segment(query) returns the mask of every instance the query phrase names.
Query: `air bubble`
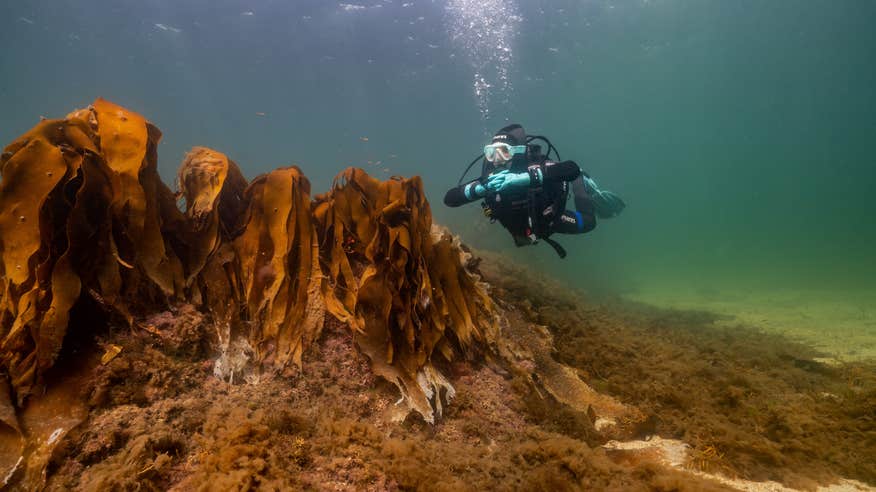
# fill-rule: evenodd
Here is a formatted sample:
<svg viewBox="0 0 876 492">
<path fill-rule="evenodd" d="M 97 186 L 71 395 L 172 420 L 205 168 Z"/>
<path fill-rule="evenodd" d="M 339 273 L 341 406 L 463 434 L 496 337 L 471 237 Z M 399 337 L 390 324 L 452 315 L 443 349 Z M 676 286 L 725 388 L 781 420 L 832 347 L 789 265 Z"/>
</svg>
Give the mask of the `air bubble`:
<svg viewBox="0 0 876 492">
<path fill-rule="evenodd" d="M 490 115 L 491 100 L 495 97 L 503 104 L 507 104 L 511 99 L 510 67 L 513 59 L 512 47 L 513 39 L 522 20 L 513 3 L 499 0 L 449 0 L 447 7 L 451 39 L 465 52 L 474 71 L 473 90 L 482 118 L 488 119 Z"/>
</svg>

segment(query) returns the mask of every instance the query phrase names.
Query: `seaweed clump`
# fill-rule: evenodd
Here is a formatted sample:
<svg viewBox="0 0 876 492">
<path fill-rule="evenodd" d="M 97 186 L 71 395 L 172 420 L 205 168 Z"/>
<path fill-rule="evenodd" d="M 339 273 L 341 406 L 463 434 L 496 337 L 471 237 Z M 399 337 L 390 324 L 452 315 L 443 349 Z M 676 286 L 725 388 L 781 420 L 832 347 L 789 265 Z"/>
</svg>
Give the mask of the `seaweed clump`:
<svg viewBox="0 0 876 492">
<path fill-rule="evenodd" d="M 208 317 L 214 330 L 203 334 L 221 352 L 213 372 L 228 381 L 300 369 L 304 352 L 319 336 L 327 313 L 346 323 L 360 349 L 370 357 L 374 371 L 397 385 L 409 407 L 431 422 L 454 390 L 432 362 L 435 357 L 449 362 L 455 353 L 472 354 L 476 343 L 486 347 L 497 332 L 494 308 L 475 277 L 464 268 L 464 256 L 447 234 L 433 234 L 430 211 L 419 179 L 379 181 L 356 169 L 342 172 L 331 191 L 311 201 L 309 182 L 297 167 L 280 168 L 247 182 L 236 163 L 218 151 L 197 147 L 187 155 L 177 176 L 178 192 L 174 193 L 158 178 L 156 149 L 162 133 L 142 116 L 99 98 L 93 105 L 60 119 L 43 121 L 7 147 L 0 158 L 0 388 L 0 437 L 3 442 L 2 464 L 11 477 L 25 461 L 29 479 L 36 479 L 45 463 L 31 466 L 32 443 L 58 440 L 38 438 L 24 423 L 34 420 L 26 414 L 40 394 L 65 380 L 65 371 L 52 371 L 64 352 L 88 343 L 110 319 L 160 334 L 161 330 L 136 320 L 183 303 L 192 304 Z M 55 403 L 59 415 L 76 406 L 63 397 Z M 98 362 L 82 355 L 79 364 L 93 368 Z M 74 427 L 81 417 L 69 420 Z"/>
<path fill-rule="evenodd" d="M 357 344 L 368 356 L 376 373 L 393 382 L 427 421 L 434 421 L 432 406 L 440 415 L 442 392 L 449 400 L 453 395 L 453 388 L 432 364 L 431 355 L 437 352 L 447 361 L 453 360 L 454 347 L 469 352 L 475 341 L 483 345 L 495 336 L 492 303 L 474 277 L 465 273 L 460 250 L 453 245 L 452 237 L 447 233 L 432 229 L 431 214 L 420 178 L 394 178 L 382 182 L 357 169 L 349 169 L 337 177 L 331 191 L 316 198 L 314 213 L 322 247 L 321 266 L 325 275 L 322 290 L 329 312 L 352 327 Z"/>
</svg>

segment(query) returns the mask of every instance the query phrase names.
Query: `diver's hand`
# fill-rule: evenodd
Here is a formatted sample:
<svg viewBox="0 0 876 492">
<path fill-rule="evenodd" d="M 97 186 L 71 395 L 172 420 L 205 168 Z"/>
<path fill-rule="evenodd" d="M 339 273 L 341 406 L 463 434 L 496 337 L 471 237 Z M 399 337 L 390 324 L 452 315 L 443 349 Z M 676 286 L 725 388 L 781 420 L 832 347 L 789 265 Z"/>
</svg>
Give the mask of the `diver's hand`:
<svg viewBox="0 0 876 492">
<path fill-rule="evenodd" d="M 492 175 L 488 179 L 486 185 L 486 189 L 493 192 L 501 192 L 518 190 L 530 186 L 530 177 L 529 173 L 511 173 L 506 170 Z"/>
<path fill-rule="evenodd" d="M 479 198 L 483 198 L 486 194 L 486 188 L 480 183 L 473 183 L 468 185 L 463 188 L 463 192 L 467 200 L 474 200 Z"/>
</svg>

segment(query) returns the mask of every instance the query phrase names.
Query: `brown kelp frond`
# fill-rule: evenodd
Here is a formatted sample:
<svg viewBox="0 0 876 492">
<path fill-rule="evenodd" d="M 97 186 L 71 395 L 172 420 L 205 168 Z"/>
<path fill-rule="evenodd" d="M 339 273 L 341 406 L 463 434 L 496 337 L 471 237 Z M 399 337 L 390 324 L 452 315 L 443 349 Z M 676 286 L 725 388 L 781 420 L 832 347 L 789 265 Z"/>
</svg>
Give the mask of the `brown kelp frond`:
<svg viewBox="0 0 876 492">
<path fill-rule="evenodd" d="M 257 362 L 280 369 L 284 368 L 291 361 L 300 367 L 302 351 L 318 336 L 322 326 L 321 301 L 309 294 L 314 293 L 319 296 L 315 276 L 316 242 L 310 209 L 310 183 L 297 167 L 287 167 L 270 172 L 255 179 L 246 191 L 246 201 L 249 205 L 242 234 L 234 241 L 234 250 L 240 265 L 241 290 L 239 294 L 251 322 L 252 331 L 249 335 L 250 344 L 256 349 Z"/>
<path fill-rule="evenodd" d="M 133 300 L 139 309 L 181 294 L 182 265 L 160 227 L 181 220 L 167 188 L 159 181 L 154 154 L 161 133 L 140 116 L 100 99 L 90 109 L 75 112 L 63 120 L 45 120 L 6 148 L 0 161 L 3 179 L 0 189 L 0 253 L 2 257 L 0 311 L 0 365 L 9 376 L 20 404 L 57 359 L 66 332 L 69 312 L 85 292 L 107 308 L 127 317 Z"/>
<path fill-rule="evenodd" d="M 157 169 L 157 146 L 161 136 L 160 131 L 141 116 L 102 99 L 98 99 L 93 106 L 97 122 L 101 155 L 112 172 L 110 176 L 113 190 L 111 208 L 114 225 L 114 233 L 120 258 L 129 264 L 134 265 L 169 298 L 177 297 L 182 291 L 183 279 L 182 264 L 170 244 L 170 238 L 163 233 L 163 228 L 177 226 L 182 219 L 176 207 L 172 192 L 161 181 Z"/>
<path fill-rule="evenodd" d="M 186 273 L 187 299 L 211 314 L 216 328 L 219 345 L 226 350 L 230 341 L 232 324 L 239 313 L 240 299 L 239 262 L 233 248 L 232 241 L 239 233 L 247 204 L 244 197 L 247 182 L 236 163 L 220 152 L 202 147 L 195 147 L 185 157 L 177 175 L 177 200 L 184 200 L 186 223 L 173 235 L 180 244 Z"/>
<path fill-rule="evenodd" d="M 204 147 L 194 147 L 184 158 L 177 175 L 177 191 L 175 197 L 178 202 L 184 202 L 184 212 L 197 243 L 188 246 L 197 250 L 189 253 L 189 273 L 196 272 L 210 254 L 214 253 L 220 242 L 230 240 L 236 231 L 245 204 L 243 200 L 243 193 L 248 184 L 236 164 L 224 154 Z"/>
<path fill-rule="evenodd" d="M 178 174 L 178 197 L 185 200 L 188 223 L 183 241 L 187 246 L 186 264 L 190 290 L 189 300 L 203 306 L 212 316 L 223 356 L 217 361 L 216 374 L 229 380 L 233 377 L 234 358 L 254 359 L 260 368 L 282 370 L 291 362 L 300 367 L 302 351 L 319 335 L 323 319 L 316 265 L 316 244 L 310 209 L 310 184 L 297 167 L 282 168 L 258 177 L 248 186 L 237 165 L 220 152 L 197 146 L 185 158 Z M 232 339 L 237 340 L 234 351 L 246 353 L 230 353 Z"/>
<path fill-rule="evenodd" d="M 459 251 L 448 233 L 433 241 L 430 209 L 419 177 L 378 181 L 360 169 L 350 168 L 337 176 L 332 191 L 316 197 L 314 213 L 320 244 L 320 265 L 324 276 L 322 289 L 328 311 L 354 328 L 357 345 L 371 358 L 375 372 L 398 385 L 409 404 L 428 421 L 434 420 L 433 409 L 441 412 L 441 390 L 445 390 L 447 398 L 452 397 L 453 389 L 433 365 L 433 354 L 440 353 L 446 361 L 452 358 L 451 339 L 464 351 L 470 349 L 473 341 L 485 343 L 496 333 L 492 304 L 474 278 L 465 271 Z"/>
</svg>

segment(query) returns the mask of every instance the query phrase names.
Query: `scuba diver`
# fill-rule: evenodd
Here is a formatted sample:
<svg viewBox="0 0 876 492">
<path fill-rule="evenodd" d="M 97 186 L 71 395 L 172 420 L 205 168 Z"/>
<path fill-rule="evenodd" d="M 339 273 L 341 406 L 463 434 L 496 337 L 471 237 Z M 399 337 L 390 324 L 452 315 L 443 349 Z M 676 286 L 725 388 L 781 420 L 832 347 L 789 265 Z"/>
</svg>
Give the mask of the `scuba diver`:
<svg viewBox="0 0 876 492">
<path fill-rule="evenodd" d="M 444 203 L 452 208 L 482 199 L 484 214 L 493 222 L 498 221 L 510 232 L 517 246 L 531 245 L 543 240 L 553 247 L 562 259 L 567 253 L 560 244 L 549 237 L 554 233 L 579 234 L 595 229 L 597 217 L 604 219 L 617 216 L 627 205 L 616 195 L 599 189 L 595 181 L 582 171 L 576 163 L 570 160 L 562 161 L 557 150 L 547 138 L 542 136 L 527 136 L 523 127 L 518 124 L 512 124 L 499 130 L 485 148 L 484 152 L 469 164 L 459 181 L 459 185 L 446 192 Z M 481 177 L 463 184 L 463 179 L 474 164 L 483 158 Z M 570 187 L 573 194 L 575 210 L 566 210 L 566 204 Z M 542 153 L 542 147 L 533 141 L 541 141 L 548 145 L 547 152 Z M 556 158 L 550 159 L 552 151 Z"/>
</svg>

